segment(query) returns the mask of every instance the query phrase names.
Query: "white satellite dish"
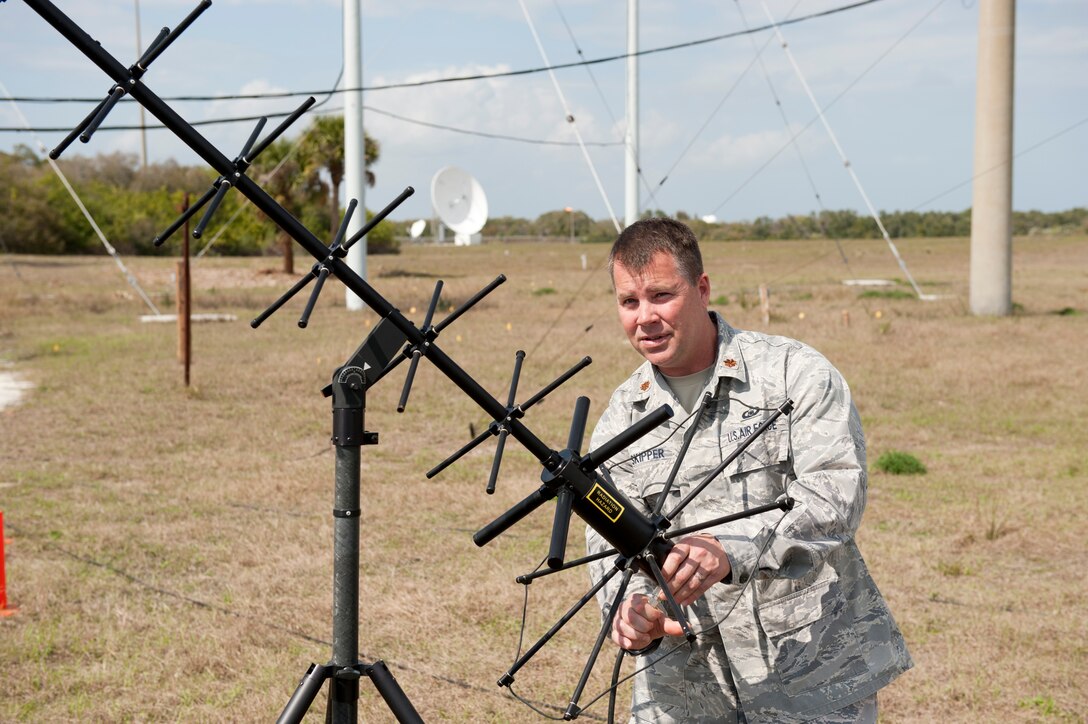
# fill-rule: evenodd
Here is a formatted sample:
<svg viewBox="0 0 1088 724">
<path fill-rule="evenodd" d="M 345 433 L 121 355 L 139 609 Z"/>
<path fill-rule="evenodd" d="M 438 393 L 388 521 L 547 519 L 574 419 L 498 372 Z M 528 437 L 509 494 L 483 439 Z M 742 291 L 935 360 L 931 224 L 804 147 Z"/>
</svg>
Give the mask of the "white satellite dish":
<svg viewBox="0 0 1088 724">
<path fill-rule="evenodd" d="M 457 167 L 448 166 L 439 170 L 432 179 L 431 186 L 432 203 L 436 214 L 444 225 L 455 232 L 455 244 L 460 246 L 481 243 L 480 231 L 486 222 L 488 210 L 486 197 L 480 184 L 468 173 Z"/>
<path fill-rule="evenodd" d="M 409 234 L 412 239 L 418 239 L 424 231 L 427 223 L 425 219 L 419 219 L 412 223 L 409 229 Z"/>
</svg>

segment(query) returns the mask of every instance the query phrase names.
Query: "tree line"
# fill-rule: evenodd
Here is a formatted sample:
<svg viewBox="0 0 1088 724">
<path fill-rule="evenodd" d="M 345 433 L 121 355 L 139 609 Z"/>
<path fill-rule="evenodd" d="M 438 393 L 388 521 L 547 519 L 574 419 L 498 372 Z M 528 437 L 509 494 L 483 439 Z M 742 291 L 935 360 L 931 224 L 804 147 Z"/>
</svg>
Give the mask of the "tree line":
<svg viewBox="0 0 1088 724">
<path fill-rule="evenodd" d="M 111 244 L 123 254 L 176 255 L 180 252 L 180 231 L 158 249 L 152 242 L 180 213 L 187 193 L 195 202 L 210 186 L 217 176 L 204 166 L 183 166 L 171 161 L 140 167 L 134 155 L 106 154 L 90 157 L 71 156 L 63 161 L 63 171 Z M 29 148 L 21 145 L 11 153 L 0 152 L 0 253 L 85 254 L 101 252 L 101 244 L 51 168 Z M 249 172 L 273 198 L 322 239 L 331 239 L 343 212 L 338 200 L 344 172 L 342 116 L 315 117 L 300 139 L 280 139 L 259 155 Z M 750 221 L 708 222 L 680 210 L 673 215 L 689 224 L 701 239 L 709 241 L 880 238 L 880 231 L 871 217 L 845 209 L 776 218 L 760 217 Z M 282 255 L 285 270 L 293 271 L 293 242 L 238 193 L 228 193 L 201 240 L 193 243 L 196 250 L 216 238 L 208 253 L 223 255 Z M 551 239 L 609 243 L 616 237 L 611 220 L 595 220 L 583 211 L 560 209 L 529 219 L 507 216 L 489 219 L 482 232 L 486 241 Z M 881 211 L 882 220 L 891 237 L 962 237 L 970 235 L 970 211 Z M 1088 208 L 1056 212 L 1026 211 L 1013 213 L 1013 234 L 1088 234 Z M 369 253 L 396 253 L 410 222 L 382 222 L 367 237 Z M 374 183 L 373 167 L 381 156 L 379 143 L 367 135 L 365 142 L 369 185 Z M 669 216 L 661 209 L 647 211 L 644 216 Z"/>
<path fill-rule="evenodd" d="M 680 210 L 673 215 L 657 209 L 645 212 L 641 216 L 672 216 L 688 224 L 701 240 L 714 241 L 822 239 L 875 239 L 882 236 L 872 217 L 850 210 L 823 211 L 806 215 L 790 215 L 780 218 L 760 217 L 750 221 L 706 221 Z M 545 213 L 533 220 L 506 216 L 488 220 L 482 232 L 485 239 L 508 240 L 541 238 L 572 239 L 581 242 L 612 242 L 616 234 L 611 220 L 594 220 L 583 212 L 559 210 Z M 970 237 L 971 209 L 960 211 L 881 211 L 882 222 L 892 238 L 943 237 Z M 1032 211 L 1012 212 L 1013 235 L 1061 234 L 1059 235 L 1088 234 L 1088 208 L 1077 208 L 1065 211 L 1053 212 Z"/>
<path fill-rule="evenodd" d="M 183 166 L 171 160 L 141 168 L 134 155 L 115 153 L 90 157 L 70 156 L 61 161 L 61 169 L 108 240 L 121 254 L 178 255 L 182 246 L 180 230 L 159 248 L 153 240 L 181 214 L 187 196 L 195 203 L 218 177 L 205 166 Z M 0 252 L 40 254 L 85 254 L 102 252 L 99 240 L 49 164 L 26 146 L 17 146 L 12 153 L 0 152 Z M 339 226 L 343 210 L 338 202 L 344 172 L 342 116 L 316 116 L 300 138 L 277 140 L 258 157 L 248 171 L 277 202 L 296 217 L 321 240 L 330 240 Z M 201 239 L 190 243 L 194 253 L 215 238 L 207 253 L 222 255 L 283 255 L 285 271 L 293 271 L 293 242 L 238 192 L 228 192 Z M 398 249 L 394 226 L 386 220 L 367 235 L 369 253 L 392 253 Z M 374 186 L 373 168 L 380 158 L 380 144 L 366 135 L 367 184 Z M 203 209 L 190 221 L 194 226 L 203 213 Z"/>
</svg>

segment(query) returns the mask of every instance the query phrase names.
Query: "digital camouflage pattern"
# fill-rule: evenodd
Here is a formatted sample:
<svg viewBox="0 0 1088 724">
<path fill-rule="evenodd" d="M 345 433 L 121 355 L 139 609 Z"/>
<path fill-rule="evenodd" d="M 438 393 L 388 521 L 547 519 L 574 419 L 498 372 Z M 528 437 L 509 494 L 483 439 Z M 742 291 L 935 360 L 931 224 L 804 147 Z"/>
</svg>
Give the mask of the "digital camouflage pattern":
<svg viewBox="0 0 1088 724">
<path fill-rule="evenodd" d="M 639 666 L 661 659 L 636 677 L 631 721 L 739 721 L 753 722 L 834 721 L 839 710 L 855 708 L 912 665 L 905 643 L 853 540 L 866 502 L 865 437 L 847 385 L 836 369 L 813 348 L 791 339 L 734 329 L 712 312 L 718 328 L 719 352 L 706 388 L 712 396 L 663 510 L 667 513 L 788 397 L 796 403 L 790 416 L 782 416 L 720 475 L 672 523 L 682 528 L 790 496 L 797 502 L 789 513 L 774 511 L 702 531 L 716 536 L 728 556 L 732 573 L 686 610 L 699 637 L 692 648 L 681 638 L 667 637 L 656 651 L 636 659 Z M 690 421 L 679 414 L 606 463 L 607 475 L 646 514 L 662 492 Z M 615 391 L 592 436 L 594 449 L 664 403 L 682 409 L 661 375 L 647 361 Z M 627 591 L 651 595 L 655 585 L 644 575 L 636 575 Z M 594 530 L 587 528 L 587 548 L 591 554 L 610 547 Z M 606 613 L 619 586 L 614 578 L 598 597 Z M 612 561 L 606 558 L 590 568 L 595 582 L 607 571 Z M 678 646 L 682 649 L 662 659 L 663 654 Z"/>
</svg>

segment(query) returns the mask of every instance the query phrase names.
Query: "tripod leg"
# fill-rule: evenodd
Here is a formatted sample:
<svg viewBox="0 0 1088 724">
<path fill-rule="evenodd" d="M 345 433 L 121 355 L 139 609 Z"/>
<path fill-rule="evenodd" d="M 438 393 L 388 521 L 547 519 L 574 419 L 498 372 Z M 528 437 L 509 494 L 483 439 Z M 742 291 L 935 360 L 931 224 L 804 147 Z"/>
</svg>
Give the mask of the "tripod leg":
<svg viewBox="0 0 1088 724">
<path fill-rule="evenodd" d="M 383 661 L 379 660 L 368 666 L 363 667 L 363 673 L 369 677 L 397 720 L 403 724 L 422 724 L 423 721 L 393 675 Z"/>
<path fill-rule="evenodd" d="M 299 724 L 302 720 L 324 682 L 330 675 L 330 667 L 312 663 L 277 720 L 277 724 Z"/>
</svg>

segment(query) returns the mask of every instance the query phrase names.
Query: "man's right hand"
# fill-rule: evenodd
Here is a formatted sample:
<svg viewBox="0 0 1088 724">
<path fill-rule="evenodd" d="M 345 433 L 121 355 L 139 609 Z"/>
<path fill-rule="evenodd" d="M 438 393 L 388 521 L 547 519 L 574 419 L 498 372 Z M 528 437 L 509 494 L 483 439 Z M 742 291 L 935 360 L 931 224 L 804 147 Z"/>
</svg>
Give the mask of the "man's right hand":
<svg viewBox="0 0 1088 724">
<path fill-rule="evenodd" d="M 666 635 L 679 637 L 683 632 L 678 622 L 670 618 L 660 609 L 652 605 L 650 599 L 642 594 L 634 594 L 623 601 L 613 621 L 612 640 L 620 647 L 627 650 L 638 650 L 650 645 L 653 641 Z"/>
</svg>

